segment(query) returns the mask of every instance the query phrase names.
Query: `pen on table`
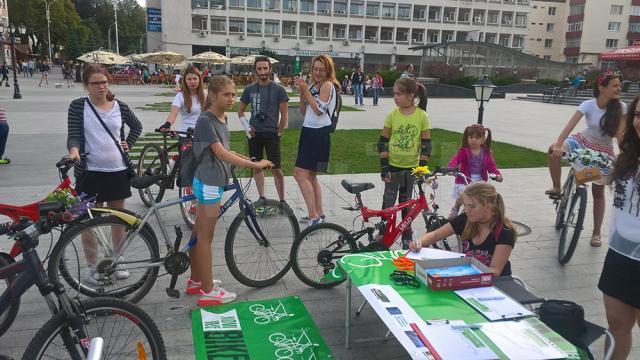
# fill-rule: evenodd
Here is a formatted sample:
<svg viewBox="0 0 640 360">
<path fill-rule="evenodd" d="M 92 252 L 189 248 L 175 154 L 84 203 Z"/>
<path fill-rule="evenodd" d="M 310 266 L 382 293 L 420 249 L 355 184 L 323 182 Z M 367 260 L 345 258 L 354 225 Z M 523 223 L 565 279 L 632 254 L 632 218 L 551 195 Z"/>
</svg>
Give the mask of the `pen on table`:
<svg viewBox="0 0 640 360">
<path fill-rule="evenodd" d="M 481 301 L 488 301 L 503 300 L 507 297 L 503 296 L 496 296 L 494 297 L 479 297 L 475 298 L 476 300 Z"/>
<path fill-rule="evenodd" d="M 456 330 L 477 329 L 480 329 L 482 325 L 478 324 L 466 324 L 464 325 L 451 325 L 451 329 Z"/>
</svg>

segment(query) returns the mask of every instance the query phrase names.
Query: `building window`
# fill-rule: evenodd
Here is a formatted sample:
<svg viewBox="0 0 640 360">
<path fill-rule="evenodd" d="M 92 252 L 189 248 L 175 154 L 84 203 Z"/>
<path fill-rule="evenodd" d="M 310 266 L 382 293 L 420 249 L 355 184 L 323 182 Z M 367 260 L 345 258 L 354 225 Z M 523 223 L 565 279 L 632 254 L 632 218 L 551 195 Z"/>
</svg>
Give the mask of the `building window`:
<svg viewBox="0 0 640 360">
<path fill-rule="evenodd" d="M 192 9 L 198 9 L 202 8 L 203 9 L 207 9 L 208 7 L 208 1 L 206 0 L 192 0 L 191 3 Z"/>
<path fill-rule="evenodd" d="M 618 32 L 620 29 L 621 22 L 609 22 L 608 25 L 608 31 Z"/>
<path fill-rule="evenodd" d="M 568 39 L 567 38 L 565 47 L 568 48 L 575 48 L 580 47 L 580 38 L 571 38 L 573 39 Z"/>
<path fill-rule="evenodd" d="M 232 33 L 244 33 L 244 20 L 242 19 L 230 19 L 229 22 L 229 32 Z"/>
<path fill-rule="evenodd" d="M 553 32 L 554 30 L 554 25 L 556 24 L 552 23 L 547 23 L 546 31 L 549 32 Z"/>
<path fill-rule="evenodd" d="M 212 16 L 211 21 L 211 31 L 216 32 L 226 32 L 226 19 L 224 18 L 213 18 Z"/>
<path fill-rule="evenodd" d="M 314 1 L 312 0 L 302 0 L 300 4 L 301 4 L 301 8 L 300 11 L 303 12 L 309 12 L 313 13 L 314 11 Z"/>
<path fill-rule="evenodd" d="M 578 21 L 580 22 L 572 22 L 568 24 L 568 30 L 569 32 L 580 31 L 582 30 L 582 25 L 583 25 L 582 21 Z"/>
<path fill-rule="evenodd" d="M 362 26 L 360 25 L 350 25 L 349 28 L 349 40 L 353 40 L 360 41 L 362 40 Z"/>
<path fill-rule="evenodd" d="M 279 10 L 279 2 L 276 0 L 265 0 L 265 6 L 267 10 Z"/>
<path fill-rule="evenodd" d="M 408 42 L 409 29 L 400 28 L 397 28 L 396 31 L 396 42 Z"/>
<path fill-rule="evenodd" d="M 549 7 L 548 10 L 548 15 L 553 16 L 555 16 L 556 12 L 556 7 Z"/>
<path fill-rule="evenodd" d="M 551 56 L 549 55 L 545 55 L 543 56 L 544 60 L 551 60 Z"/>
<path fill-rule="evenodd" d="M 297 35 L 297 27 L 296 22 L 289 22 L 285 21 L 282 28 L 283 36 L 287 36 L 294 37 Z"/>
<path fill-rule="evenodd" d="M 409 19 L 410 17 L 410 7 L 403 6 L 399 6 L 398 9 L 398 18 L 402 18 Z"/>
<path fill-rule="evenodd" d="M 280 27 L 278 22 L 271 22 L 267 21 L 266 23 L 265 21 L 265 35 L 279 35 L 280 33 Z"/>
<path fill-rule="evenodd" d="M 380 4 L 376 2 L 367 2 L 366 7 L 366 15 L 368 16 L 375 17 L 379 17 L 380 11 Z"/>
<path fill-rule="evenodd" d="M 229 7 L 232 8 L 244 8 L 244 0 L 229 0 Z"/>
<path fill-rule="evenodd" d="M 381 28 L 381 41 L 393 41 L 393 28 L 390 28 L 385 27 Z"/>
<path fill-rule="evenodd" d="M 261 20 L 256 19 L 252 19 L 247 21 L 247 33 L 250 34 L 261 34 L 262 32 L 262 24 Z"/>
<path fill-rule="evenodd" d="M 631 15 L 636 16 L 640 16 L 640 6 L 631 6 Z"/>
<path fill-rule="evenodd" d="M 347 3 L 345 2 L 336 2 L 338 1 L 334 2 L 334 14 L 346 15 L 347 13 Z"/>
<path fill-rule="evenodd" d="M 584 13 L 584 4 L 580 4 L 578 5 L 572 5 L 570 6 L 569 15 L 579 15 Z"/>
<path fill-rule="evenodd" d="M 524 42 L 524 38 L 521 36 L 514 36 L 513 41 L 512 47 L 515 48 L 523 48 Z"/>
<path fill-rule="evenodd" d="M 364 4 L 361 2 L 359 2 L 351 1 L 350 6 L 350 13 L 351 15 L 362 16 L 364 15 Z"/>
<path fill-rule="evenodd" d="M 553 43 L 553 40 L 551 39 L 545 39 L 545 45 L 544 43 L 545 48 L 551 48 Z"/>
<path fill-rule="evenodd" d="M 325 0 L 321 1 L 318 1 L 317 4 L 317 9 L 318 13 L 323 13 L 329 15 L 331 11 L 331 3 L 328 1 L 323 1 Z"/>
<path fill-rule="evenodd" d="M 439 34 L 436 32 L 432 33 L 431 33 L 429 41 L 431 42 L 429 43 L 438 43 L 439 41 Z"/>
<path fill-rule="evenodd" d="M 293 12 L 297 12 L 298 8 L 298 4 L 297 1 L 293 0 L 283 0 L 283 9 L 284 11 Z M 230 1 L 232 0 L 228 0 Z"/>
<path fill-rule="evenodd" d="M 395 5 L 388 5 L 384 4 L 382 8 L 382 17 L 389 18 L 394 18 L 395 16 Z"/>
<path fill-rule="evenodd" d="M 261 9 L 262 7 L 262 5 L 261 0 L 247 0 L 247 7 L 250 8 L 257 9 Z"/>
<path fill-rule="evenodd" d="M 611 5 L 610 12 L 611 15 L 621 15 L 623 10 L 623 6 L 621 5 Z"/>
<path fill-rule="evenodd" d="M 606 45 L 605 43 L 606 48 L 617 48 L 618 42 L 618 40 L 616 39 L 606 39 Z"/>
<path fill-rule="evenodd" d="M 515 26 L 520 27 L 526 27 L 526 23 L 527 19 L 526 14 L 516 14 L 515 21 Z"/>
<path fill-rule="evenodd" d="M 636 33 L 640 33 L 640 23 L 630 23 L 629 26 L 629 32 Z"/>
</svg>

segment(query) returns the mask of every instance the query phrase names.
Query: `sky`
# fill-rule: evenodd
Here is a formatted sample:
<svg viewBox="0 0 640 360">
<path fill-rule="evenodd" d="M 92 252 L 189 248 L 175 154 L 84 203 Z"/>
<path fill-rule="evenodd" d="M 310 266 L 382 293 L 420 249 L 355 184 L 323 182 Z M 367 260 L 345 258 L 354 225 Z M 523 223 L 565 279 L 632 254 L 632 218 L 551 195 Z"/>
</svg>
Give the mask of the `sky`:
<svg viewBox="0 0 640 360">
<path fill-rule="evenodd" d="M 147 1 L 143 0 L 137 0 L 138 4 L 143 7 L 145 7 L 145 2 Z"/>
</svg>

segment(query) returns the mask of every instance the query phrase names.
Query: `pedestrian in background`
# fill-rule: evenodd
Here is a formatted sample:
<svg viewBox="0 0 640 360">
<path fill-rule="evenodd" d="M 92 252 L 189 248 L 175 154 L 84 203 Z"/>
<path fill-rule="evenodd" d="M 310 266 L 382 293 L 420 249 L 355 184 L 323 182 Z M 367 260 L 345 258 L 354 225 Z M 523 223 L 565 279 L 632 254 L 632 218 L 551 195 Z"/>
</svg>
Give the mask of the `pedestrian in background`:
<svg viewBox="0 0 640 360">
<path fill-rule="evenodd" d="M 9 127 L 4 108 L 0 107 L 0 165 L 7 164 L 11 163 L 9 158 L 3 157 L 5 150 L 6 143 L 8 138 L 9 131 Z"/>
<path fill-rule="evenodd" d="M 9 83 L 8 72 L 8 67 L 6 61 L 5 61 L 1 64 L 0 65 L 0 75 L 2 75 L 2 79 L 0 81 L 0 86 L 2 86 L 2 82 L 5 82 L 5 87 L 10 87 Z"/>
<path fill-rule="evenodd" d="M 365 79 L 365 75 L 361 69 L 361 65 L 357 65 L 355 70 L 352 74 L 351 79 L 351 83 L 355 101 L 355 105 L 364 106 L 363 101 L 363 90 Z"/>
<path fill-rule="evenodd" d="M 412 64 L 407 64 L 404 71 L 401 75 L 400 77 L 403 78 L 414 78 L 414 68 Z"/>
</svg>

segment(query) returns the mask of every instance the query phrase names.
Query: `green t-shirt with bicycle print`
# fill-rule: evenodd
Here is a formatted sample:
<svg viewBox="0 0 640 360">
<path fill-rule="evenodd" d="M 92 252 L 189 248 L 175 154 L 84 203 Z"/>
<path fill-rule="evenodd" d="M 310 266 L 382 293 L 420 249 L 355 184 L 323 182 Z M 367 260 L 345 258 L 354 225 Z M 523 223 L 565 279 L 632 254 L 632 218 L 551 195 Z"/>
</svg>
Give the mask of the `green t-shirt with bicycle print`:
<svg viewBox="0 0 640 360">
<path fill-rule="evenodd" d="M 413 114 L 409 115 L 405 115 L 401 113 L 399 108 L 395 108 L 387 116 L 384 123 L 384 127 L 388 127 L 391 131 L 389 146 L 389 164 L 394 167 L 409 169 L 418 165 L 420 158 L 421 132 L 430 129 L 430 121 L 427 112 L 417 107 Z"/>
</svg>

